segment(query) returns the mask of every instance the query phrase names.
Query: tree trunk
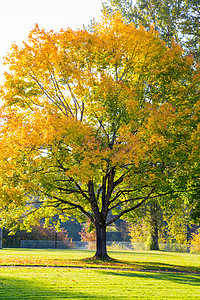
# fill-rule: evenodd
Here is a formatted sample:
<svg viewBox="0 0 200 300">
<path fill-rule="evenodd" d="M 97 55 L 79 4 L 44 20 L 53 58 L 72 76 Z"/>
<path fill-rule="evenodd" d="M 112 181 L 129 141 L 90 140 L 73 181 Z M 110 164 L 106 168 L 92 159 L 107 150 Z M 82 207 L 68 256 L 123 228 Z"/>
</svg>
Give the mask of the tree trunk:
<svg viewBox="0 0 200 300">
<path fill-rule="evenodd" d="M 159 250 L 158 237 L 158 226 L 157 222 L 154 222 L 152 227 L 151 230 L 151 241 L 152 241 L 150 245 L 150 249 L 148 250 Z"/>
<path fill-rule="evenodd" d="M 2 244 L 3 234 L 3 230 L 4 229 L 0 228 L 0 249 L 2 249 Z"/>
<path fill-rule="evenodd" d="M 110 258 L 107 253 L 106 238 L 106 226 L 103 226 L 103 227 L 98 224 L 96 226 L 96 252 L 94 256 L 95 259 L 106 260 L 110 259 Z"/>
<path fill-rule="evenodd" d="M 159 250 L 158 237 L 158 223 L 157 210 L 157 206 L 155 205 L 154 204 L 151 208 L 151 213 L 150 211 L 151 217 L 150 215 L 151 219 L 150 235 L 149 250 Z"/>
<path fill-rule="evenodd" d="M 55 232 L 55 242 L 54 240 L 55 243 L 54 248 L 57 249 L 57 243 L 58 245 L 57 240 L 57 232 Z"/>
</svg>

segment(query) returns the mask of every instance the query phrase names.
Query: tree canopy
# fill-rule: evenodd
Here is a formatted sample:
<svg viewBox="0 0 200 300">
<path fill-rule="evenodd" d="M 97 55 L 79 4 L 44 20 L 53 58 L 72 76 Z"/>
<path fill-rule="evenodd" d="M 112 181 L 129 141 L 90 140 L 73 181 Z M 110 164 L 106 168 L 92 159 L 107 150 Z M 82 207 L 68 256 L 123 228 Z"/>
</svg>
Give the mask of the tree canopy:
<svg viewBox="0 0 200 300">
<path fill-rule="evenodd" d="M 170 46 L 173 38 L 180 43 L 186 52 L 192 54 L 197 62 L 199 61 L 200 55 L 199 49 L 200 41 L 200 33 L 199 29 L 200 15 L 200 4 L 198 0 L 164 0 L 160 1 L 156 0 L 137 0 L 135 4 L 132 0 L 110 0 L 106 2 L 102 0 L 104 9 L 105 10 L 110 12 L 118 10 L 128 22 L 133 22 L 137 25 L 143 25 L 147 29 L 154 24 L 155 28 L 160 34 L 161 38 Z"/>
<path fill-rule="evenodd" d="M 158 199 L 170 208 L 170 198 L 173 193 L 174 202 L 179 200 L 183 191 L 190 193 L 199 186 L 199 89 L 199 72 L 193 61 L 192 57 L 184 55 L 181 47 L 175 43 L 168 49 L 153 27 L 148 32 L 142 27 L 138 28 L 132 23 L 126 24 L 119 13 L 112 15 L 103 14 L 101 22 L 94 25 L 93 31 L 64 29 L 57 32 L 47 31 L 36 26 L 30 33 L 27 41 L 21 46 L 13 45 L 10 54 L 5 58 L 5 62 L 9 67 L 1 93 L 4 104 L 1 110 L 0 147 L 0 192 L 1 220 L 4 226 L 26 228 L 37 223 L 40 218 L 52 219 L 58 214 L 61 220 L 68 216 L 75 217 L 81 220 L 89 219 L 96 229 L 97 239 L 97 258 L 107 257 L 106 248 L 106 227 L 149 200 Z M 187 201 L 188 197 L 184 196 L 182 201 Z"/>
</svg>

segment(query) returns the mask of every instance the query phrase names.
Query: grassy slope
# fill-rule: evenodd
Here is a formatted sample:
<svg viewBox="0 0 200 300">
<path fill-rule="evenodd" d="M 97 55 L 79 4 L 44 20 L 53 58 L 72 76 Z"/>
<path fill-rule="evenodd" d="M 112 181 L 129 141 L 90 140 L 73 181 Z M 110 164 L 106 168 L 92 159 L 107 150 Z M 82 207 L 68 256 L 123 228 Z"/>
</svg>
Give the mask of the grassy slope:
<svg viewBox="0 0 200 300">
<path fill-rule="evenodd" d="M 21 300 L 25 299 L 30 300 L 53 299 L 57 300 L 64 299 L 171 299 L 200 299 L 200 274 L 194 273 L 176 273 L 181 270 L 188 271 L 200 271 L 200 256 L 196 255 L 175 253 L 153 252 L 111 252 L 110 255 L 117 260 L 112 262 L 103 264 L 92 262 L 83 258 L 87 257 L 91 257 L 93 253 L 89 251 L 57 250 L 39 250 L 9 249 L 7 250 L 0 250 L 0 263 L 10 265 L 14 264 L 27 265 L 31 264 L 50 265 L 62 265 L 66 266 L 70 265 L 88 268 L 67 268 L 59 267 L 53 268 L 39 267 L 15 267 L 9 266 L 0 268 L 0 299 L 4 300 Z M 140 272 L 131 270 L 134 268 L 141 269 L 143 268 L 148 269 L 156 268 L 157 272 L 147 271 Z M 161 272 L 162 268 L 172 270 L 174 272 Z"/>
</svg>

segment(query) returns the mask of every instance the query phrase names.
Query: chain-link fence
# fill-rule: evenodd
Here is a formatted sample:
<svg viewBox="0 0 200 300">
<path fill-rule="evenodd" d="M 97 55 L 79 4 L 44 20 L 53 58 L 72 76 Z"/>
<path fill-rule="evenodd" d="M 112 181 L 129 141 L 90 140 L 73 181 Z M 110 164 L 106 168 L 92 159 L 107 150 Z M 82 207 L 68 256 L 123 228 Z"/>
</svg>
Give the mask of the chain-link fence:
<svg viewBox="0 0 200 300">
<path fill-rule="evenodd" d="M 23 248 L 41 249 L 67 249 L 74 248 L 73 242 L 63 241 L 59 241 L 41 240 L 21 240 L 20 247 Z"/>
<path fill-rule="evenodd" d="M 85 249 L 95 250 L 95 242 L 87 242 L 75 241 L 71 242 L 63 241 L 59 241 L 39 240 L 22 240 L 21 243 L 21 248 L 43 249 L 70 249 L 87 250 Z M 119 242 L 115 241 L 107 241 L 107 246 L 108 250 L 115 250 L 136 251 L 147 250 L 146 244 L 144 243 Z M 160 243 L 158 248 L 162 251 L 173 252 L 190 252 L 190 245 L 188 244 L 178 244 Z"/>
</svg>

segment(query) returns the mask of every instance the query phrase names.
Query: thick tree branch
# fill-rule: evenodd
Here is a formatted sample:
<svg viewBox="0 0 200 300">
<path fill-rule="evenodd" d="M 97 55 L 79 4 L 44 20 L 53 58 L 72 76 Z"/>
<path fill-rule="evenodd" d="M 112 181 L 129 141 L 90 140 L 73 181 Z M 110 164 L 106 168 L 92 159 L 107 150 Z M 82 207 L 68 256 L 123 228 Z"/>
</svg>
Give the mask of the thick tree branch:
<svg viewBox="0 0 200 300">
<path fill-rule="evenodd" d="M 99 209 L 95 194 L 94 189 L 94 185 L 92 180 L 89 180 L 88 185 L 89 203 L 90 202 L 92 210 L 94 213 L 95 217 L 99 216 Z"/>
<path fill-rule="evenodd" d="M 75 185 L 78 189 L 83 197 L 88 201 L 90 202 L 90 199 L 82 189 L 80 185 L 76 182 L 75 181 L 73 178 L 69 178 L 73 180 L 71 181 L 73 181 Z"/>
</svg>

